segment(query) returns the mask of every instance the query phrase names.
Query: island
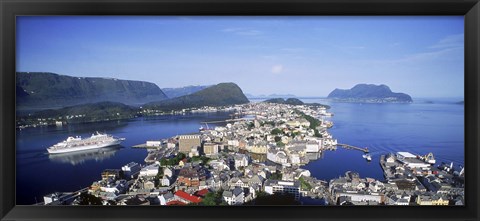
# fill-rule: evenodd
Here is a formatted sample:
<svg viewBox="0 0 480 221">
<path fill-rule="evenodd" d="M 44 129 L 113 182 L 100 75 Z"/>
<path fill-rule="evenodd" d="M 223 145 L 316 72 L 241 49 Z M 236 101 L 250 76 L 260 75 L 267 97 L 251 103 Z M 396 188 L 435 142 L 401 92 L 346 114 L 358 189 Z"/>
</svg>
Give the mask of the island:
<svg viewBox="0 0 480 221">
<path fill-rule="evenodd" d="M 413 102 L 411 96 L 407 94 L 403 93 L 398 93 L 392 92 L 390 88 L 383 84 L 379 85 L 369 84 L 356 84 L 353 88 L 349 89 L 335 89 L 326 97 L 334 101 L 345 102 L 375 103 L 409 103 Z"/>
</svg>

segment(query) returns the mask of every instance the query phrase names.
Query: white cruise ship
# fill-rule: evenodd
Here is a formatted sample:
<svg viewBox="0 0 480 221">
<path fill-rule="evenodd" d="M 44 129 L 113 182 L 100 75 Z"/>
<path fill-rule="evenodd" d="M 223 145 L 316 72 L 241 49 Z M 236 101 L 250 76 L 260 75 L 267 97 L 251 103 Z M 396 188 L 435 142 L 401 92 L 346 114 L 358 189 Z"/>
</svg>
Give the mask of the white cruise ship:
<svg viewBox="0 0 480 221">
<path fill-rule="evenodd" d="M 73 137 L 69 137 L 65 140 L 52 146 L 47 149 L 48 153 L 53 154 L 60 153 L 64 153 L 101 148 L 109 146 L 119 145 L 125 138 L 121 138 L 115 137 L 111 135 L 96 132 L 96 134 L 92 134 L 92 137 L 82 139 L 80 136 Z"/>
</svg>

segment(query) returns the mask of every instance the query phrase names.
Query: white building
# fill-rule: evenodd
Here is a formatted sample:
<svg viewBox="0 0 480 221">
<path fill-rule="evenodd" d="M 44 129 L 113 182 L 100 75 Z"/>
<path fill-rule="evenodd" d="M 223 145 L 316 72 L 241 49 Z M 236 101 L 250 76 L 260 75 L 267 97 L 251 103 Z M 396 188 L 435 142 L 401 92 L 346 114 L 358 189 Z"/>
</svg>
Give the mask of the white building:
<svg viewBox="0 0 480 221">
<path fill-rule="evenodd" d="M 264 186 L 264 191 L 270 194 L 279 193 L 288 193 L 294 195 L 295 199 L 299 201 L 300 195 L 300 182 L 298 181 L 286 181 L 270 180 L 266 180 Z"/>
<path fill-rule="evenodd" d="M 309 153 L 314 153 L 319 152 L 321 147 L 319 143 L 319 142 L 313 140 L 306 142 L 306 152 Z"/>
<path fill-rule="evenodd" d="M 413 168 L 427 168 L 431 166 L 430 164 L 423 161 L 417 158 L 418 157 L 408 152 L 397 152 L 396 156 L 398 161 L 399 161 L 408 167 Z"/>
<path fill-rule="evenodd" d="M 145 167 L 140 170 L 140 175 L 138 176 L 156 176 L 158 174 L 159 166 L 158 164 L 152 164 L 150 165 Z"/>
<path fill-rule="evenodd" d="M 248 160 L 247 156 L 243 154 L 237 154 L 239 153 L 235 154 L 233 158 L 234 158 L 234 165 L 237 170 L 240 167 L 244 167 L 248 166 Z"/>
<path fill-rule="evenodd" d="M 146 141 L 146 146 L 151 147 L 160 147 L 161 145 L 161 141 Z"/>
</svg>

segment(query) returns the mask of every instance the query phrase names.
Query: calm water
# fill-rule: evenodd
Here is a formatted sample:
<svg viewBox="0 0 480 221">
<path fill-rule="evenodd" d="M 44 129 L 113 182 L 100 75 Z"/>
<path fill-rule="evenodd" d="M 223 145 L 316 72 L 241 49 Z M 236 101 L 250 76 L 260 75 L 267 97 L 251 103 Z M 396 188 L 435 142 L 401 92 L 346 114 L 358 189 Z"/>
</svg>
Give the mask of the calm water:
<svg viewBox="0 0 480 221">
<path fill-rule="evenodd" d="M 303 99 L 304 102 L 316 102 L 332 105 L 329 111 L 335 114 L 329 120 L 333 121 L 334 125 L 329 131 L 338 142 L 361 147 L 368 147 L 372 156 L 372 162 L 367 162 L 362 156 L 363 152 L 339 148 L 335 151 L 326 151 L 321 159 L 314 161 L 303 167 L 310 170 L 312 175 L 320 179 L 328 180 L 343 175 L 347 170 L 358 171 L 362 177 L 369 177 L 383 180 L 383 172 L 379 164 L 380 155 L 402 151 L 406 151 L 416 154 L 425 155 L 432 151 L 438 163 L 444 162 L 452 162 L 456 165 L 464 165 L 464 105 L 455 104 L 458 100 L 438 99 L 429 104 L 423 100 L 418 100 L 410 104 L 370 104 L 348 103 L 329 103 L 324 100 Z"/>
<path fill-rule="evenodd" d="M 31 204 L 43 201 L 43 196 L 56 191 L 73 191 L 88 186 L 94 181 L 101 179 L 100 173 L 107 168 L 119 169 L 124 165 L 132 161 L 143 164 L 148 151 L 144 149 L 133 149 L 131 146 L 143 143 L 147 140 L 157 140 L 177 135 L 197 132 L 202 122 L 208 119 L 213 120 L 221 120 L 229 118 L 228 113 L 220 113 L 216 114 L 203 114 L 176 116 L 161 116 L 147 119 L 141 118 L 127 121 L 123 121 L 70 125 L 59 127 L 52 126 L 48 127 L 27 128 L 21 131 L 17 130 L 17 166 L 16 170 L 17 180 L 17 204 Z M 52 157 L 48 155 L 46 148 L 73 135 L 79 135 L 83 137 L 87 137 L 96 131 L 104 132 L 126 138 L 122 144 L 123 148 L 108 148 L 99 152 L 91 152 L 76 154 L 71 154 Z M 207 124 L 211 127 L 216 124 Z"/>
<path fill-rule="evenodd" d="M 17 204 L 32 204 L 36 201 L 43 201 L 43 195 L 56 191 L 72 191 L 90 185 L 94 180 L 99 180 L 101 171 L 108 168 L 118 168 L 132 161 L 143 163 L 146 156 L 146 150 L 129 148 L 133 145 L 143 143 L 147 140 L 166 138 L 180 134 L 197 132 L 201 122 L 207 120 L 219 120 L 229 118 L 227 112 L 218 114 L 203 114 L 179 116 L 164 116 L 146 119 L 142 118 L 126 121 L 97 123 L 78 125 L 69 125 L 61 127 L 46 127 L 28 128 L 17 132 Z M 372 104 L 332 103 L 319 99 L 303 99 L 304 102 L 317 102 L 332 105 L 330 112 L 336 114 L 330 118 L 334 123 L 334 127 L 329 130 L 339 142 L 362 147 L 368 147 L 372 156 L 372 162 L 367 162 L 360 151 L 340 149 L 336 151 L 328 151 L 322 154 L 321 158 L 304 166 L 317 178 L 327 180 L 341 176 L 348 170 L 358 171 L 362 177 L 366 176 L 378 179 L 384 179 L 378 162 L 381 154 L 400 151 L 407 151 L 422 155 L 433 152 L 438 162 L 445 161 L 463 165 L 464 159 L 464 105 L 453 104 L 456 100 L 443 100 L 426 103 L 420 100 L 410 104 Z M 96 130 L 126 138 L 122 148 L 111 148 L 96 152 L 85 153 L 60 157 L 49 157 L 45 148 L 65 139 L 69 135 L 89 136 Z"/>
</svg>

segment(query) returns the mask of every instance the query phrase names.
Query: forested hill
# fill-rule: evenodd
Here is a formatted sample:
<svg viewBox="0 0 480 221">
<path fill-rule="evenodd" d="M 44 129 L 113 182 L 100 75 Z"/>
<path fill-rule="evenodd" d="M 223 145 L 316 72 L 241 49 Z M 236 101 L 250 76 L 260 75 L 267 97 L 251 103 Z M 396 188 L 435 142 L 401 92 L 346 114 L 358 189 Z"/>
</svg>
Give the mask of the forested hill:
<svg viewBox="0 0 480 221">
<path fill-rule="evenodd" d="M 141 105 L 148 102 L 162 100 L 167 98 L 161 89 L 153 83 L 142 81 L 123 80 L 112 78 L 84 77 L 74 77 L 52 73 L 38 72 L 16 72 L 17 109 L 31 109 L 60 108 L 80 104 L 107 101 L 114 102 L 118 102 L 130 105 Z"/>
<path fill-rule="evenodd" d="M 206 106 L 222 106 L 239 104 L 248 103 L 249 101 L 242 91 L 240 87 L 234 83 L 222 83 L 215 85 L 196 92 L 192 94 L 161 101 L 148 103 L 143 106 L 144 109 L 153 109 L 166 111 L 173 110 L 177 110 L 187 108 L 194 108 Z"/>
<path fill-rule="evenodd" d="M 391 103 L 389 102 L 398 103 L 409 103 L 413 101 L 410 95 L 403 93 L 398 93 L 392 92 L 390 88 L 386 85 L 362 84 L 356 84 L 353 88 L 349 89 L 335 89 L 326 97 L 337 101 L 354 102 L 382 103 Z"/>
</svg>

